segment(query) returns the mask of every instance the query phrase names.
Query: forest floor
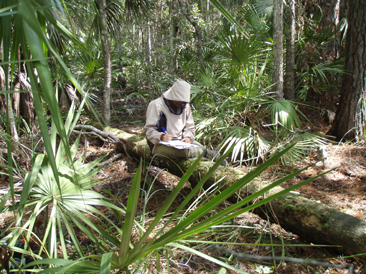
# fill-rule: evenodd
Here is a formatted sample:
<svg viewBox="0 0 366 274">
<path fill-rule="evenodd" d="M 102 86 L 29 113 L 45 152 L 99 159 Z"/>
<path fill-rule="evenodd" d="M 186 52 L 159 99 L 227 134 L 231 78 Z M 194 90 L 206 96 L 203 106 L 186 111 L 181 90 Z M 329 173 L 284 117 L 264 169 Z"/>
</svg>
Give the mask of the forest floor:
<svg viewBox="0 0 366 274">
<path fill-rule="evenodd" d="M 308 198 L 321 202 L 360 219 L 366 221 L 366 142 L 359 143 L 331 144 L 326 147 L 327 157 L 324 163 L 320 162 L 282 185 L 284 187 L 292 185 L 330 169 L 334 169 L 327 174 L 296 190 Z M 365 267 L 366 262 L 362 257 L 339 255 L 335 249 L 314 246 L 276 224 L 272 224 L 251 213 L 245 213 L 236 218 L 233 224 L 238 228 L 210 230 L 209 236 L 206 240 L 220 238 L 220 241 L 230 241 L 253 244 L 249 245 L 230 247 L 235 251 L 253 255 L 270 256 L 274 255 L 317 260 L 335 265 L 351 263 L 355 264 L 356 273 L 366 273 Z M 263 262 L 236 258 L 228 256 L 217 250 L 210 250 L 209 245 L 202 245 L 199 249 L 214 257 L 231 262 L 236 267 L 249 273 L 349 273 L 348 270 L 304 264 L 276 262 Z M 125 203 L 128 196 L 129 184 L 133 178 L 137 163 L 125 156 L 105 166 L 97 177 L 103 180 L 94 188 L 97 190 L 105 188 L 118 195 L 120 202 Z M 175 255 L 175 259 L 171 260 L 171 273 L 219 273 L 220 267 L 199 257 L 190 255 L 183 252 Z M 134 134 L 141 134 L 145 117 L 144 108 L 134 108 L 127 111 L 114 110 L 114 118 L 112 126 Z M 172 191 L 158 183 L 152 187 L 154 193 L 145 207 L 151 218 Z M 87 152 L 87 160 L 106 154 L 116 154 L 114 145 L 107 144 L 97 140 L 91 140 Z M 266 180 L 273 180 L 285 173 L 278 167 L 272 167 L 261 175 Z M 326 123 L 319 123 L 318 118 L 310 113 L 306 115 L 310 120 L 317 121 L 316 126 L 311 125 L 312 130 L 322 133 L 326 132 L 329 127 Z M 316 151 L 303 162 L 292 168 L 299 169 L 316 162 Z M 0 176 L 0 196 L 8 188 L 7 176 Z M 257 246 L 256 243 L 275 243 L 293 245 L 284 247 Z M 152 263 L 144 273 L 158 273 L 152 259 Z M 230 166 L 245 172 L 254 168 L 250 166 Z M 84 146 L 80 145 L 80 153 L 84 153 Z M 173 206 L 179 205 L 179 200 Z"/>
<path fill-rule="evenodd" d="M 324 162 L 320 162 L 282 185 L 284 187 L 290 186 L 331 169 L 332 171 L 321 177 L 301 187 L 297 191 L 309 198 L 321 202 L 360 219 L 366 221 L 366 141 L 355 143 L 329 144 L 326 148 L 327 157 Z M 286 244 L 304 244 L 304 246 L 289 247 L 285 249 L 285 255 L 297 258 L 315 259 L 335 264 L 354 263 L 359 270 L 366 264 L 365 260 L 358 257 L 351 258 L 338 253 L 332 249 L 305 245 L 309 243 L 288 231 L 283 230 L 280 226 L 271 224 L 252 213 L 246 213 L 235 220 L 235 225 L 252 227 L 253 231 L 249 236 L 237 236 L 243 242 L 251 243 L 260 241 L 268 243 L 273 236 L 272 242 L 280 242 L 281 238 Z M 335 268 L 323 268 L 315 266 L 283 263 L 274 267 L 273 262 L 269 263 L 237 259 L 237 267 L 249 273 L 349 273 L 348 271 Z M 128 171 L 134 171 L 137 165 L 126 157 L 108 165 L 103 170 L 105 181 L 103 185 L 116 179 L 115 184 L 119 187 L 121 181 L 117 178 L 131 178 L 133 174 Z M 142 134 L 142 129 L 145 117 L 144 109 L 132 109 L 130 113 L 122 113 L 122 120 L 116 120 L 112 126 L 134 134 Z M 182 259 L 176 261 L 176 268 L 172 267 L 173 273 L 217 273 L 220 268 L 204 260 L 194 259 Z M 235 251 L 259 255 L 281 255 L 282 248 L 246 246 L 233 248 Z M 329 127 L 325 120 L 320 121 L 318 112 L 309 111 L 306 115 L 314 124 L 306 124 L 314 131 L 324 134 L 328 131 Z M 261 175 L 264 180 L 273 181 L 290 170 L 283 171 L 283 167 L 271 167 Z M 169 190 L 157 192 L 156 196 L 149 200 L 158 202 L 148 202 L 148 211 L 153 211 L 159 207 L 169 193 Z M 306 161 L 297 164 L 292 168 L 300 169 L 317 162 L 316 151 L 308 156 Z M 243 166 L 230 166 L 248 173 L 254 167 L 241 165 Z M 147 273 L 157 273 L 153 266 Z M 223 256 L 223 253 L 216 252 L 218 257 Z M 157 184 L 155 188 L 163 188 L 162 185 Z M 96 147 L 96 152 L 100 149 Z"/>
</svg>

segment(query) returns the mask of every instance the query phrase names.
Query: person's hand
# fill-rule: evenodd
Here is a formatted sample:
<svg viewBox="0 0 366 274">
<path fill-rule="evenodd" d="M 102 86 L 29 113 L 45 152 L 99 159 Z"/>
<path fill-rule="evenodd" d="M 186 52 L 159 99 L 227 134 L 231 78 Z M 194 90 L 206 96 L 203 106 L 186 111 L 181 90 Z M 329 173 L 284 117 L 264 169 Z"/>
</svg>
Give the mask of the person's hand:
<svg viewBox="0 0 366 274">
<path fill-rule="evenodd" d="M 163 141 L 167 142 L 171 140 L 173 137 L 173 136 L 168 134 L 164 134 L 162 135 L 161 135 L 160 139 Z"/>
<path fill-rule="evenodd" d="M 186 137 L 181 140 L 183 142 L 191 143 L 192 142 L 190 137 Z"/>
</svg>

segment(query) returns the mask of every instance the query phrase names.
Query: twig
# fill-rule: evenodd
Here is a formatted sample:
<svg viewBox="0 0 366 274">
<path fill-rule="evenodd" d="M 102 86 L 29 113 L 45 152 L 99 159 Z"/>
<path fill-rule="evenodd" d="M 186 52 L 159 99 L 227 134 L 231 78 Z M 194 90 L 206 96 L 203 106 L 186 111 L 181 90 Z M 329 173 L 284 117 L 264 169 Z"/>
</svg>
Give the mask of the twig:
<svg viewBox="0 0 366 274">
<path fill-rule="evenodd" d="M 114 161 L 122 157 L 122 154 L 117 154 L 107 160 L 96 165 L 99 166 L 97 167 L 102 166 L 109 163 Z"/>
<path fill-rule="evenodd" d="M 307 264 L 320 266 L 327 267 L 331 267 L 341 269 L 348 269 L 350 274 L 355 274 L 354 270 L 354 266 L 353 264 L 341 265 L 340 264 L 336 265 L 329 263 L 314 260 L 310 260 L 298 258 L 281 257 L 275 256 L 274 257 L 270 256 L 264 256 L 244 254 L 215 245 L 211 248 L 214 250 L 226 253 L 232 255 L 236 256 L 236 257 L 250 260 L 263 261 L 285 261 L 293 263 L 302 264 Z"/>
</svg>

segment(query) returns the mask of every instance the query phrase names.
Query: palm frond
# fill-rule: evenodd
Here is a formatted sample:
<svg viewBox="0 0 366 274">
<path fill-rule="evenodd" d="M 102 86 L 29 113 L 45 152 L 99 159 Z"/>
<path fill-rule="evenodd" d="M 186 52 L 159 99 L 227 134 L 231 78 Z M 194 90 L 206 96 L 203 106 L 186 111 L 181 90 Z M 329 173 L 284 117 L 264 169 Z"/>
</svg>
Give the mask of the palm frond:
<svg viewBox="0 0 366 274">
<path fill-rule="evenodd" d="M 246 162 L 253 163 L 257 163 L 261 160 L 264 160 L 267 153 L 270 147 L 270 143 L 266 140 L 260 136 L 258 132 L 252 128 L 244 127 L 229 127 L 226 129 L 218 129 L 226 132 L 225 137 L 219 147 L 226 153 L 230 147 L 234 147 L 232 151 L 231 158 L 231 162 L 237 162 L 241 163 Z"/>
<path fill-rule="evenodd" d="M 207 67 L 203 70 L 200 70 L 198 75 L 201 83 L 202 83 L 203 86 L 207 87 L 211 87 L 214 85 L 215 81 L 217 78 L 214 72 L 208 67 L 210 66 L 205 66 Z"/>
<path fill-rule="evenodd" d="M 302 132 L 304 131 L 297 131 L 292 134 L 289 134 L 286 139 L 284 139 L 281 143 L 276 145 L 271 152 L 275 153 L 280 150 L 284 143 L 295 143 L 295 145 L 286 153 L 281 157 L 281 163 L 286 166 L 289 166 L 302 161 L 309 155 L 314 154 L 319 146 L 326 145 L 330 142 L 327 136 L 314 132 L 308 131 Z"/>
<path fill-rule="evenodd" d="M 132 15 L 137 16 L 135 17 L 139 18 L 143 15 L 147 15 L 145 14 L 149 11 L 151 3 L 147 0 L 126 0 L 125 3 L 125 7 L 128 13 L 128 18 Z"/>
<path fill-rule="evenodd" d="M 266 103 L 268 107 L 270 110 L 271 116 L 271 120 L 274 126 L 278 128 L 278 125 L 282 125 L 285 129 L 290 130 L 294 130 L 295 126 L 299 128 L 301 127 L 301 122 L 298 116 L 294 106 L 293 102 L 289 100 L 282 100 L 278 101 L 270 101 Z"/>
<path fill-rule="evenodd" d="M 219 53 L 225 57 L 230 58 L 233 62 L 244 66 L 250 63 L 249 61 L 254 57 L 258 55 L 261 51 L 261 47 L 259 42 L 246 37 L 240 33 L 233 31 L 229 32 L 231 33 L 222 33 L 218 37 L 223 47 Z"/>
</svg>

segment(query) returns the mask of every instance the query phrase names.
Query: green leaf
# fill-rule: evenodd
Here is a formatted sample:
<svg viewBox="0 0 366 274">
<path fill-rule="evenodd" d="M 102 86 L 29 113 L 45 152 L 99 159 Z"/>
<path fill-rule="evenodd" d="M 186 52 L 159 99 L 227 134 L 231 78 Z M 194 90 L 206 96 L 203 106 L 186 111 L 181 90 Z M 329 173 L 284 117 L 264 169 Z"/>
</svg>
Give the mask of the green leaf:
<svg viewBox="0 0 366 274">
<path fill-rule="evenodd" d="M 112 252 L 107 253 L 103 254 L 100 267 L 100 274 L 108 274 L 110 273 L 111 265 L 112 258 L 114 253 Z"/>
<path fill-rule="evenodd" d="M 241 26 L 232 16 L 223 6 L 218 0 L 211 0 L 211 2 L 226 18 L 235 25 L 238 30 L 243 34 L 246 35 L 246 33 L 244 29 Z"/>
<path fill-rule="evenodd" d="M 128 261 L 129 254 L 128 253 L 129 249 L 129 245 L 135 218 L 140 191 L 142 161 L 140 161 L 140 164 L 137 170 L 131 186 L 128 199 L 124 225 L 123 226 L 123 231 L 120 248 L 119 253 L 119 267 L 122 268 L 122 266 L 128 266 L 124 264 Z"/>
</svg>

